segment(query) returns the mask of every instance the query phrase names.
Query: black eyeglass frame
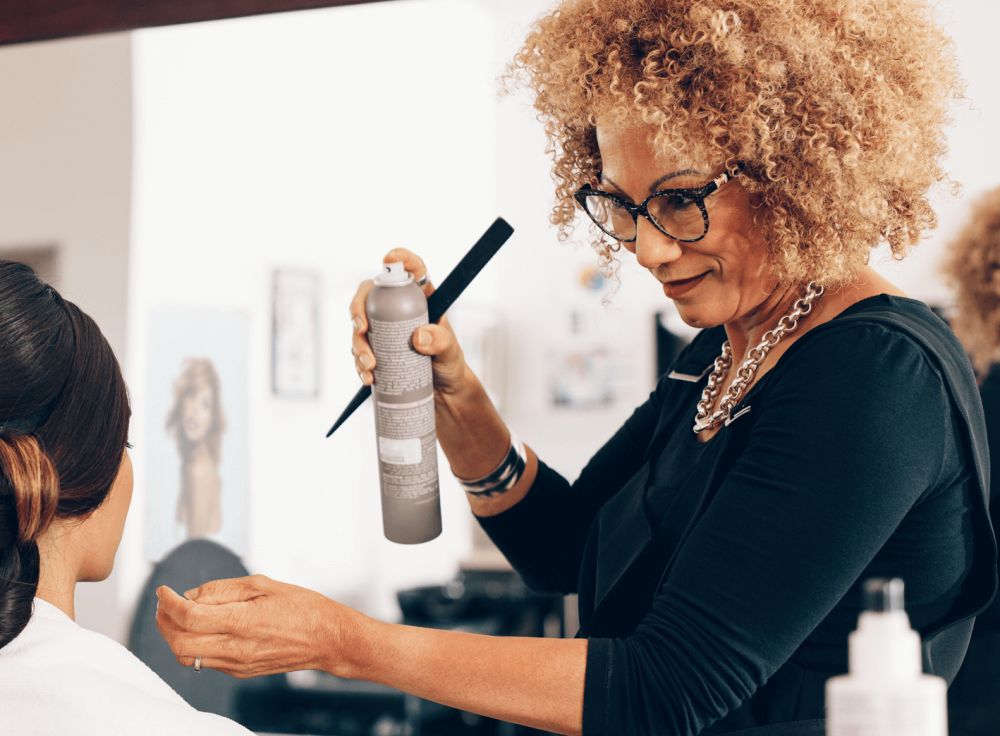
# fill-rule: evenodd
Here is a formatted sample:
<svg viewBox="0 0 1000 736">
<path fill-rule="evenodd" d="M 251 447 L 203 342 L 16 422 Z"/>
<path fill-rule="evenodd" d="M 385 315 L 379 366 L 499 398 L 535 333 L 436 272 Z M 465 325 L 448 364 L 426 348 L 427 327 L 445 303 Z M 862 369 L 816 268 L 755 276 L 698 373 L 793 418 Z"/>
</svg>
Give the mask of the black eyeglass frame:
<svg viewBox="0 0 1000 736">
<path fill-rule="evenodd" d="M 695 188 L 671 188 L 659 190 L 651 194 L 638 205 L 616 194 L 593 188 L 590 184 L 586 184 L 574 193 L 574 198 L 583 210 L 600 230 L 617 241 L 625 243 L 636 241 L 638 233 L 638 218 L 641 214 L 661 233 L 679 242 L 691 243 L 700 241 L 707 235 L 709 228 L 709 217 L 705 202 L 706 198 L 720 189 L 724 184 L 743 173 L 744 169 L 742 162 L 738 162 L 733 168 L 725 171 L 704 186 Z M 651 216 L 647 208 L 648 203 L 654 199 L 666 195 L 677 195 L 685 197 L 697 205 L 704 221 L 704 232 L 696 238 L 679 238 L 670 233 Z M 628 239 L 623 239 L 606 230 L 587 208 L 586 199 L 592 196 L 599 196 L 609 199 L 623 207 L 631 216 L 635 224 L 636 234 Z"/>
</svg>

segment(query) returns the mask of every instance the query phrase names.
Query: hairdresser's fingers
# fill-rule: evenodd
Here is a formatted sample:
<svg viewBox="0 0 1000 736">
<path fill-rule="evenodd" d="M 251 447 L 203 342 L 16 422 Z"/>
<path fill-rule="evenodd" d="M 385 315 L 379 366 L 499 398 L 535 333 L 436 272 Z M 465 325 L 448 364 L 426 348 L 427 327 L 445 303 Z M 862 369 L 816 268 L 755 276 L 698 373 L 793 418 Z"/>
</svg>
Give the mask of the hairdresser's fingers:
<svg viewBox="0 0 1000 736">
<path fill-rule="evenodd" d="M 207 582 L 197 587 L 184 592 L 184 597 L 195 602 L 205 604 L 216 604 L 229 603 L 248 600 L 266 593 L 270 588 L 270 579 L 262 575 L 253 575 L 238 578 L 220 579 Z"/>
<path fill-rule="evenodd" d="M 415 349 L 422 353 L 433 356 L 433 377 L 435 390 L 448 393 L 461 389 L 466 383 L 468 376 L 463 352 L 454 334 L 446 320 L 443 317 L 440 325 L 424 325 L 415 331 L 413 338 Z M 429 336 L 430 344 L 425 343 Z"/>
<path fill-rule="evenodd" d="M 168 586 L 161 585 L 156 589 L 157 603 L 156 616 L 158 624 L 162 621 L 168 621 L 179 629 L 188 612 L 195 604 L 181 596 Z"/>
<path fill-rule="evenodd" d="M 257 671 L 240 664 L 230 662 L 226 660 L 216 660 L 209 658 L 202 657 L 201 662 L 201 670 L 214 670 L 239 679 L 244 679 L 275 673 L 266 671 Z M 194 663 L 194 658 L 190 657 L 178 658 L 178 662 L 185 667 L 192 668 Z"/>
<path fill-rule="evenodd" d="M 243 623 L 234 620 L 223 631 L 197 632 L 183 628 L 160 608 L 157 613 L 156 624 L 163 638 L 176 657 L 186 656 L 219 657 L 225 657 L 234 662 L 248 654 L 246 650 L 252 642 L 239 634 Z"/>
<path fill-rule="evenodd" d="M 461 358 L 461 351 L 454 333 L 444 324 L 428 324 L 417 328 L 413 334 L 413 345 L 417 352 L 436 357 L 443 362 L 447 362 Z"/>
<path fill-rule="evenodd" d="M 217 633 L 231 630 L 240 613 L 240 608 L 245 607 L 247 603 L 237 603 L 215 606 L 202 604 L 187 600 L 166 586 L 160 586 L 157 590 L 158 601 L 157 622 L 165 621 L 166 626 L 160 626 L 162 632 L 164 628 L 170 628 L 171 624 L 180 630 L 197 633 Z"/>
<path fill-rule="evenodd" d="M 172 636 L 167 642 L 179 663 L 184 664 L 189 661 L 192 665 L 195 657 L 202 657 L 203 663 L 207 660 L 233 664 L 243 660 L 246 654 L 246 643 L 232 636 L 225 634 L 189 634 L 181 633 Z"/>
<path fill-rule="evenodd" d="M 349 305 L 349 310 L 355 335 L 363 334 L 367 331 L 368 325 L 365 306 L 368 295 L 371 290 L 373 283 L 370 278 L 360 283 Z"/>
<path fill-rule="evenodd" d="M 201 670 L 215 670 L 239 679 L 243 679 L 281 673 L 289 671 L 280 666 L 269 663 L 241 662 L 222 658 L 214 658 L 201 655 Z M 195 658 L 190 656 L 176 658 L 182 666 L 190 668 L 194 666 Z"/>
<path fill-rule="evenodd" d="M 393 261 L 401 261 L 406 271 L 410 273 L 418 280 L 428 275 L 428 271 L 426 265 L 421 257 L 404 248 L 396 248 L 389 251 L 383 258 L 383 263 L 387 263 Z M 433 285 L 428 280 L 422 287 L 425 295 L 430 296 L 435 290 Z"/>
<path fill-rule="evenodd" d="M 374 367 L 376 362 L 374 354 L 366 337 L 355 332 L 352 338 L 352 347 L 351 351 L 355 358 L 355 367 L 356 371 L 371 371 Z"/>
</svg>

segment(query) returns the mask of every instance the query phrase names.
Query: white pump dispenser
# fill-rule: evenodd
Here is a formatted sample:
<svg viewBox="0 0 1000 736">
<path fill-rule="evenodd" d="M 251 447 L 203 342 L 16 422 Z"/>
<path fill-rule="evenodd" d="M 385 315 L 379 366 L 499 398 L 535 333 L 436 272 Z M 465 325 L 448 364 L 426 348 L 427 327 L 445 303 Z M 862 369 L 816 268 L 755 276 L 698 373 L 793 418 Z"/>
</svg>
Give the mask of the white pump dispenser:
<svg viewBox="0 0 1000 736">
<path fill-rule="evenodd" d="M 858 627 L 849 637 L 849 674 L 829 679 L 826 686 L 827 736 L 947 736 L 946 683 L 942 678 L 922 673 L 921 638 L 911 627 L 903 606 L 904 588 L 902 579 L 872 579 L 865 583 L 866 609 L 859 617 Z"/>
</svg>

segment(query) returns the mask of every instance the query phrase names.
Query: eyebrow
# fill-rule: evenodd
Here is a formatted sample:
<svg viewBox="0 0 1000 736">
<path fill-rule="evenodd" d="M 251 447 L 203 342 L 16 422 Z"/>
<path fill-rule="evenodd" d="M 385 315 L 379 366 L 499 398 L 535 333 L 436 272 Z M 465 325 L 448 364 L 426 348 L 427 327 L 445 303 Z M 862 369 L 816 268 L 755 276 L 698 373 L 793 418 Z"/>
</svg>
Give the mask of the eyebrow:
<svg viewBox="0 0 1000 736">
<path fill-rule="evenodd" d="M 660 184 L 670 179 L 686 175 L 693 174 L 702 175 L 702 172 L 696 169 L 687 168 L 669 173 L 661 177 L 652 183 L 649 188 L 650 193 L 656 191 Z M 601 180 L 611 184 L 624 195 L 624 189 L 610 178 L 605 176 L 602 171 L 601 176 Z"/>
</svg>

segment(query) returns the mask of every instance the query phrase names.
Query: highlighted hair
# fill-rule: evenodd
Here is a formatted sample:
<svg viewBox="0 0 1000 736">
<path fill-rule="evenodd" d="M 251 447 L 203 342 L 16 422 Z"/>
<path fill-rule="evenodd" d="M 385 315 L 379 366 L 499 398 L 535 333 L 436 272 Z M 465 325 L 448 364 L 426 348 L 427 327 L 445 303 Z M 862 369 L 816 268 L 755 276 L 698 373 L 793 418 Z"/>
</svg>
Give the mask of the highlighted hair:
<svg viewBox="0 0 1000 736">
<path fill-rule="evenodd" d="M 746 162 L 748 175 L 741 180 L 761 201 L 758 220 L 769 246 L 775 275 L 788 283 L 817 279 L 827 284 L 848 280 L 866 263 L 873 247 L 884 242 L 898 259 L 937 221 L 926 195 L 931 185 L 947 178 L 939 162 L 947 147 L 942 125 L 947 121 L 949 99 L 961 94 L 952 43 L 938 27 L 927 4 L 918 0 L 586 0 L 565 0 L 536 23 L 509 69 L 507 78 L 530 86 L 550 143 L 557 197 L 551 218 L 565 241 L 577 217 L 573 191 L 596 178 L 602 166 L 594 128 L 599 118 L 612 124 L 639 123 L 650 127 L 657 150 L 704 165 Z M 614 259 L 599 237 L 593 241 L 607 270 Z"/>
</svg>

